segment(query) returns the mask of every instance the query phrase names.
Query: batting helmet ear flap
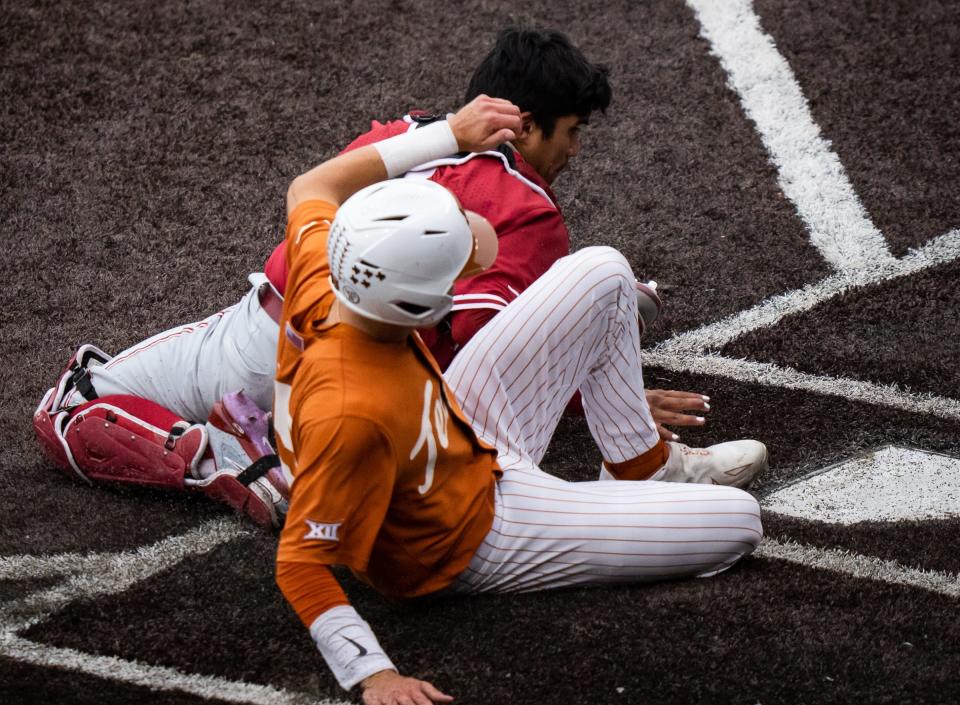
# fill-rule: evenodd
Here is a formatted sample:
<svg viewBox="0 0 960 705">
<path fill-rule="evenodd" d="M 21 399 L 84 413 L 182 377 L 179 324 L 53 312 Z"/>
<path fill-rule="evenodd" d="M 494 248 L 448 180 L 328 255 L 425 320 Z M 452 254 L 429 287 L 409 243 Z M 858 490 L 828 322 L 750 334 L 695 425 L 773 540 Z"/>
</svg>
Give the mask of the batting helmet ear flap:
<svg viewBox="0 0 960 705">
<path fill-rule="evenodd" d="M 498 240 L 496 232 L 491 223 L 483 216 L 472 211 L 466 210 L 464 212 L 473 237 L 474 246 L 469 259 L 457 278 L 462 279 L 474 276 L 486 270 L 494 263 L 498 250 Z"/>
</svg>

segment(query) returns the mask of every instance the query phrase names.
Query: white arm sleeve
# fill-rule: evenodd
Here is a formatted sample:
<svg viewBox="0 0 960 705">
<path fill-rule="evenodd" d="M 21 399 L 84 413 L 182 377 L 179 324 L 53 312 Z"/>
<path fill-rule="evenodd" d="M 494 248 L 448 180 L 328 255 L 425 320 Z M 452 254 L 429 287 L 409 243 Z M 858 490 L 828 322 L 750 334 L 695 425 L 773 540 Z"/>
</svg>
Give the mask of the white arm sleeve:
<svg viewBox="0 0 960 705">
<path fill-rule="evenodd" d="M 457 153 L 459 149 L 457 140 L 446 120 L 432 123 L 372 144 L 381 157 L 389 178 L 401 175 L 419 165 Z"/>
<path fill-rule="evenodd" d="M 320 652 L 341 686 L 348 690 L 375 673 L 386 669 L 397 670 L 393 664 L 383 651 L 368 623 L 363 620 L 352 606 L 342 605 L 330 609 L 320 615 L 311 625 L 310 633 Z"/>
</svg>

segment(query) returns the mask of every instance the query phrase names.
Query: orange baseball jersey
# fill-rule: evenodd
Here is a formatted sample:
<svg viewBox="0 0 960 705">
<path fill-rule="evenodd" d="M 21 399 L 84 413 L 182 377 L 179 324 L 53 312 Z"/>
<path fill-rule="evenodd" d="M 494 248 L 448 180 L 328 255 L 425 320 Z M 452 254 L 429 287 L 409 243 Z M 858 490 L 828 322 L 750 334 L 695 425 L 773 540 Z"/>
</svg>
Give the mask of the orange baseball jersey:
<svg viewBox="0 0 960 705">
<path fill-rule="evenodd" d="M 465 569 L 493 523 L 493 488 L 500 473 L 495 450 L 478 440 L 446 386 L 433 358 L 416 334 L 397 344 L 376 341 L 349 325 L 325 322 L 335 297 L 329 285 L 326 242 L 335 207 L 314 200 L 300 205 L 290 216 L 287 229 L 288 280 L 278 350 L 275 414 L 279 455 L 294 479 L 291 501 L 278 552 L 278 576 L 288 564 L 345 565 L 384 595 L 397 598 L 421 596 L 444 588 Z"/>
</svg>

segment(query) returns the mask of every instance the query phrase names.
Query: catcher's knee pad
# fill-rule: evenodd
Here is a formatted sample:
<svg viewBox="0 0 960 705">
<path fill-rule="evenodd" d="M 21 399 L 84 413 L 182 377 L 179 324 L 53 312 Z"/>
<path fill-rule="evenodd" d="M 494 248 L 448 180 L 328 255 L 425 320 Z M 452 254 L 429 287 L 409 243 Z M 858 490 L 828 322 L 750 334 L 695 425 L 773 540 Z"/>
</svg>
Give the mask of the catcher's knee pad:
<svg viewBox="0 0 960 705">
<path fill-rule="evenodd" d="M 58 444 L 56 461 L 85 480 L 139 485 L 183 490 L 187 475 L 195 475 L 207 446 L 207 431 L 203 425 L 192 425 L 151 401 L 127 395 L 113 395 L 91 401 L 72 410 L 34 418 L 35 429 Z"/>
<path fill-rule="evenodd" d="M 74 391 L 79 392 L 83 399 L 89 401 L 98 397 L 90 381 L 89 368 L 104 365 L 113 357 L 92 344 L 84 344 L 78 348 L 62 371 L 55 387 L 49 391 L 53 393 L 47 401 L 51 408 L 58 409 L 65 407 L 64 402 Z"/>
<path fill-rule="evenodd" d="M 209 440 L 209 456 L 214 460 L 214 469 L 199 480 L 187 480 L 187 486 L 233 507 L 263 526 L 280 526 L 286 513 L 289 496 L 289 489 L 270 439 L 269 416 L 241 392 L 227 394 L 215 404 L 206 427 Z"/>
<path fill-rule="evenodd" d="M 84 399 L 95 399 L 96 395 L 91 386 L 88 370 L 90 366 L 103 365 L 112 357 L 92 344 L 86 344 L 79 347 L 61 372 L 54 386 L 47 390 L 33 415 L 33 426 L 41 448 L 47 457 L 59 467 L 69 473 L 77 473 L 81 478 L 87 479 L 72 463 L 70 450 L 66 445 L 62 427 L 69 421 L 73 407 L 66 404 L 65 400 L 75 391 L 79 391 Z"/>
</svg>

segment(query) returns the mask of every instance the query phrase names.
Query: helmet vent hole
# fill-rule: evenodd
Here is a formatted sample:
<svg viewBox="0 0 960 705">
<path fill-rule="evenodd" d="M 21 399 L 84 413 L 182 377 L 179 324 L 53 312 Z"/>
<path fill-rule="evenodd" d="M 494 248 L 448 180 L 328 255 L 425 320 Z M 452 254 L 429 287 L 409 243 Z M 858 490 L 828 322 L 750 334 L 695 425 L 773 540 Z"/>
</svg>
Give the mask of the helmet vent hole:
<svg viewBox="0 0 960 705">
<path fill-rule="evenodd" d="M 393 303 L 393 305 L 414 316 L 420 316 L 432 310 L 428 307 L 404 301 L 398 301 Z"/>
<path fill-rule="evenodd" d="M 435 230 L 425 230 L 423 235 L 430 236 L 441 235 L 445 235 L 447 231 Z"/>
<path fill-rule="evenodd" d="M 405 220 L 408 217 L 405 215 L 397 215 L 393 216 L 386 216 L 380 217 L 375 219 L 375 222 L 395 221 L 397 222 Z"/>
</svg>

